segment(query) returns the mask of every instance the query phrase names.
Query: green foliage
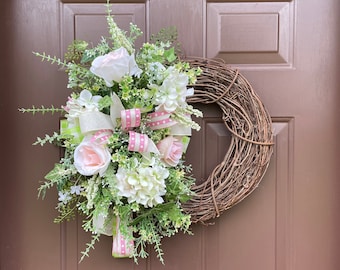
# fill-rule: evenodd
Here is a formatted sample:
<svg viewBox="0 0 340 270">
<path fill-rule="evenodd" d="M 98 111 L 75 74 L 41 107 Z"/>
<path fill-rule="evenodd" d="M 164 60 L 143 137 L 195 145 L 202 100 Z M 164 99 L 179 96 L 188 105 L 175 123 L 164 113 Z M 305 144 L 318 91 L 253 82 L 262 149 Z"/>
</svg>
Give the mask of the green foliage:
<svg viewBox="0 0 340 270">
<path fill-rule="evenodd" d="M 104 55 L 110 52 L 112 49 L 108 43 L 106 38 L 104 37 L 102 37 L 100 42 L 96 45 L 98 46 L 88 49 L 86 49 L 83 53 L 81 60 L 81 64 L 85 64 L 93 61 L 97 56 Z"/>
<path fill-rule="evenodd" d="M 18 110 L 23 113 L 31 113 L 33 115 L 37 114 L 35 113 L 40 113 L 44 115 L 46 113 L 51 113 L 53 115 L 55 113 L 60 113 L 64 111 L 62 108 L 55 108 L 52 104 L 50 108 L 45 108 L 42 104 L 40 108 L 36 108 L 34 105 L 30 108 L 19 108 Z"/>
<path fill-rule="evenodd" d="M 46 190 L 51 188 L 51 187 L 55 186 L 59 187 L 64 185 L 69 179 L 73 177 L 73 176 L 76 172 L 73 166 L 69 166 L 64 164 L 55 164 L 54 168 L 45 176 L 46 181 L 39 187 L 38 191 L 38 197 L 40 197 L 44 198 L 46 193 Z"/>
<path fill-rule="evenodd" d="M 41 58 L 42 61 L 46 61 L 51 63 L 52 64 L 56 64 L 62 68 L 66 68 L 68 65 L 66 61 L 63 61 L 55 56 L 46 55 L 46 54 L 44 51 L 42 54 L 37 52 L 33 52 L 33 54 Z"/>
<path fill-rule="evenodd" d="M 66 62 L 79 62 L 82 58 L 84 53 L 88 46 L 88 44 L 86 41 L 78 40 L 74 40 L 68 47 L 67 51 L 64 56 Z"/>
<path fill-rule="evenodd" d="M 38 145 L 42 146 L 46 144 L 47 143 L 53 144 L 57 144 L 58 141 L 59 143 L 59 137 L 60 135 L 58 133 L 54 132 L 52 136 L 46 134 L 44 139 L 43 137 L 43 139 L 39 137 L 37 137 L 37 141 L 32 144 L 34 145 Z"/>
<path fill-rule="evenodd" d="M 178 35 L 177 28 L 174 26 L 171 26 L 163 28 L 157 33 L 152 35 L 150 39 L 150 43 L 159 44 L 164 43 L 168 43 L 172 48 L 176 54 L 180 54 L 181 51 L 180 48 L 181 47 L 179 42 L 178 41 Z"/>
<path fill-rule="evenodd" d="M 89 254 L 90 250 L 95 248 L 95 245 L 98 241 L 99 243 L 100 238 L 100 234 L 94 234 L 93 233 L 92 238 L 90 242 L 86 244 L 86 250 L 81 252 L 82 255 L 79 262 L 84 261 L 82 260 L 86 257 L 89 257 Z"/>
<path fill-rule="evenodd" d="M 131 41 L 133 41 L 138 34 L 141 33 L 136 25 L 132 29 L 131 27 L 131 32 L 134 31 L 135 33 L 131 33 L 132 35 L 130 41 L 127 37 L 126 32 L 119 28 L 111 15 L 112 10 L 110 8 L 110 2 L 111 1 L 107 0 L 107 14 L 108 14 L 107 18 L 107 22 L 109 30 L 110 36 L 111 34 L 111 39 L 113 43 L 113 48 L 118 49 L 116 48 L 124 47 L 130 53 L 128 54 L 132 54 L 135 52 L 134 45 Z"/>
<path fill-rule="evenodd" d="M 145 258 L 149 255 L 146 250 L 147 244 L 151 244 L 153 246 L 159 260 L 164 264 L 162 245 L 161 240 L 162 242 L 163 237 L 170 237 L 181 231 L 185 233 L 191 234 L 190 227 L 191 222 L 190 220 L 190 216 L 182 212 L 179 205 L 173 202 L 169 202 L 158 205 L 142 214 L 132 221 L 131 225 L 138 234 L 135 238 L 135 249 L 134 258 L 137 263 L 139 257 L 141 258 Z"/>
</svg>

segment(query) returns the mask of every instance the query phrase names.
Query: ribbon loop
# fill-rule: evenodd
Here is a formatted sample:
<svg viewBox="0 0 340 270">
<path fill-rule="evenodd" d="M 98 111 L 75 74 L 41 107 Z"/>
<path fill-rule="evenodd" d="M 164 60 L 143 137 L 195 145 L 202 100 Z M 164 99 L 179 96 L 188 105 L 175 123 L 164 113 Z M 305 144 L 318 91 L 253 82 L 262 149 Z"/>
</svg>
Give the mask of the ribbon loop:
<svg viewBox="0 0 340 270">
<path fill-rule="evenodd" d="M 142 153 L 147 151 L 147 150 L 149 139 L 147 135 L 138 133 L 131 131 L 129 133 L 129 139 L 128 150 Z"/>
<path fill-rule="evenodd" d="M 137 127 L 140 125 L 141 119 L 141 110 L 138 108 L 134 108 L 132 109 L 122 110 L 120 114 L 121 114 L 121 121 L 122 129 L 125 130 L 126 130 L 133 127 Z"/>
<path fill-rule="evenodd" d="M 142 154 L 144 153 L 148 153 L 152 152 L 158 154 L 159 154 L 159 150 L 158 149 L 152 140 L 145 134 L 141 134 L 133 131 L 129 131 L 129 139 L 128 150 L 131 151 L 138 152 Z"/>
<path fill-rule="evenodd" d="M 112 134 L 113 133 L 112 130 L 106 129 L 108 130 L 103 129 L 105 130 L 100 130 L 95 133 L 91 138 L 91 142 L 95 142 L 99 144 L 106 144 L 108 140 L 108 139 Z"/>
<path fill-rule="evenodd" d="M 79 116 L 79 121 L 81 132 L 84 134 L 91 132 L 94 132 L 100 130 L 114 130 L 115 125 L 111 120 L 110 116 L 101 112 L 95 111 L 91 111 L 93 112 L 88 112 L 84 113 Z"/>
<path fill-rule="evenodd" d="M 176 123 L 177 122 L 170 118 L 171 113 L 169 113 L 165 111 L 158 111 L 160 112 L 155 112 L 148 114 L 149 118 L 147 125 L 149 127 L 153 130 L 161 129 L 165 128 L 170 127 L 176 124 Z"/>
</svg>

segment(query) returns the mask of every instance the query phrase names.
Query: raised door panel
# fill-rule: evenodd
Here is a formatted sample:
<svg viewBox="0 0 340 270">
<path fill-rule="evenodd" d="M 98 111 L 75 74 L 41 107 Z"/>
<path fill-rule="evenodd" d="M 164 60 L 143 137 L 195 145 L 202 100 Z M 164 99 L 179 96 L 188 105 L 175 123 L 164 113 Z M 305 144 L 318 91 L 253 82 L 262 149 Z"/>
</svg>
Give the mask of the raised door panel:
<svg viewBox="0 0 340 270">
<path fill-rule="evenodd" d="M 205 17 L 205 1 L 199 0 L 151 0 L 149 3 L 149 15 L 148 19 L 150 34 L 156 33 L 164 27 L 175 26 L 178 32 L 178 40 L 181 45 L 182 53 L 186 56 L 202 56 L 204 52 L 204 33 L 203 28 Z"/>
<path fill-rule="evenodd" d="M 60 17 L 61 25 L 60 29 L 61 43 L 61 56 L 67 51 L 67 46 L 72 43 L 73 40 L 78 39 L 87 41 L 91 44 L 95 45 L 100 41 L 102 37 L 109 37 L 108 29 L 106 20 L 107 10 L 106 6 L 102 3 L 86 3 L 88 4 L 80 3 L 77 4 L 73 3 L 60 3 Z M 118 4 L 112 4 L 111 9 L 115 19 L 115 22 L 124 30 L 129 31 L 129 27 L 130 23 L 134 23 L 141 29 L 143 33 L 146 33 L 146 8 L 145 3 L 120 3 Z M 140 47 L 145 40 L 145 35 L 138 38 L 136 42 L 136 48 Z"/>
<path fill-rule="evenodd" d="M 265 176 L 255 191 L 243 201 L 226 212 L 221 217 L 217 219 L 215 224 L 205 229 L 205 262 L 208 270 L 211 265 L 215 265 L 213 269 L 257 269 L 284 270 L 291 269 L 292 257 L 293 256 L 291 247 L 292 239 L 292 211 L 291 200 L 293 195 L 292 184 L 292 164 L 290 160 L 293 147 L 292 140 L 294 123 L 293 119 L 287 118 L 277 118 L 273 120 L 275 146 L 273 156 L 269 167 Z"/>
<path fill-rule="evenodd" d="M 291 67 L 293 54 L 293 42 L 294 33 L 293 29 L 294 9 L 295 2 L 271 2 L 255 3 L 251 2 L 247 3 L 207 3 L 207 56 L 211 58 L 222 58 L 228 63 L 239 66 L 243 68 L 258 67 L 274 68 L 275 67 Z"/>
</svg>

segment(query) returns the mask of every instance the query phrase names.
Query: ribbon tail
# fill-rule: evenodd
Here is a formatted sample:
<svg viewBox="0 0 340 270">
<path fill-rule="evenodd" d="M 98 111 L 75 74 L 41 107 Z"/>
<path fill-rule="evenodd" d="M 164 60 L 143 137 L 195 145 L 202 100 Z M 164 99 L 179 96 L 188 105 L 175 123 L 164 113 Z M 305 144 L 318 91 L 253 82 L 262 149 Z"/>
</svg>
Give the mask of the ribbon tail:
<svg viewBox="0 0 340 270">
<path fill-rule="evenodd" d="M 116 216 L 114 219 L 113 228 L 113 235 L 112 252 L 112 256 L 116 258 L 123 258 L 132 257 L 134 252 L 134 245 L 132 231 L 130 227 L 128 227 L 124 228 L 125 233 L 129 233 L 129 235 L 127 236 L 123 235 L 121 231 L 121 222 L 120 217 Z"/>
<path fill-rule="evenodd" d="M 146 151 L 145 152 L 141 152 L 141 154 L 145 159 L 150 160 L 151 158 L 151 153 L 156 153 L 154 154 L 160 155 L 160 153 L 157 147 L 154 142 L 150 139 L 148 137 L 148 146 Z"/>
<path fill-rule="evenodd" d="M 138 152 L 142 154 L 147 154 L 146 156 L 152 152 L 159 155 L 160 153 L 157 147 L 153 141 L 145 134 L 143 134 L 137 133 L 133 131 L 129 131 L 129 139 L 128 150 Z"/>
<path fill-rule="evenodd" d="M 113 220 L 115 216 L 113 215 L 112 211 L 105 216 L 102 214 L 101 213 L 95 214 L 92 221 L 93 227 L 97 233 L 103 234 L 108 236 L 112 236 L 113 234 Z"/>
<path fill-rule="evenodd" d="M 182 124 L 177 124 L 171 127 L 170 128 L 170 135 L 177 136 L 191 136 L 192 134 L 192 128 L 190 126 L 186 126 Z"/>
</svg>

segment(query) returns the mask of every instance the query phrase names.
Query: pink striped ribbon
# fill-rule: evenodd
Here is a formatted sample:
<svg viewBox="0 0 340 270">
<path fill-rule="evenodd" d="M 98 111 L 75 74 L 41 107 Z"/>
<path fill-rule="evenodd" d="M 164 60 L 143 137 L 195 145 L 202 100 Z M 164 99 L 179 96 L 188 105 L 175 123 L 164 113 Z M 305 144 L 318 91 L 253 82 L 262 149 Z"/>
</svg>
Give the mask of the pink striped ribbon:
<svg viewBox="0 0 340 270">
<path fill-rule="evenodd" d="M 171 113 L 169 113 L 165 111 L 158 111 L 160 112 L 156 112 L 148 114 L 149 118 L 147 125 L 149 127 L 153 130 L 155 130 L 170 127 L 176 124 L 176 121 L 172 120 L 170 117 Z"/>
<path fill-rule="evenodd" d="M 126 231 L 131 232 L 131 234 L 128 239 L 123 236 L 120 230 L 120 218 L 117 216 L 114 223 L 113 241 L 112 246 L 112 256 L 116 258 L 119 258 L 130 257 L 133 255 L 134 243 L 132 239 L 132 232 L 128 227 Z"/>
<path fill-rule="evenodd" d="M 147 151 L 148 147 L 149 139 L 147 135 L 138 133 L 131 131 L 129 131 L 129 139 L 128 150 L 142 153 Z"/>
<path fill-rule="evenodd" d="M 139 108 L 134 108 L 132 109 L 122 110 L 121 113 L 121 119 L 122 129 L 125 130 L 126 130 L 132 127 L 137 127 L 140 125 L 141 117 L 141 112 Z"/>
<path fill-rule="evenodd" d="M 113 133 L 112 130 L 107 129 L 103 129 L 96 132 L 91 138 L 91 142 L 95 142 L 99 144 L 103 144 L 107 143 L 108 139 L 112 134 Z"/>
</svg>

